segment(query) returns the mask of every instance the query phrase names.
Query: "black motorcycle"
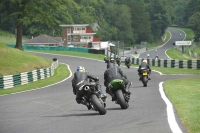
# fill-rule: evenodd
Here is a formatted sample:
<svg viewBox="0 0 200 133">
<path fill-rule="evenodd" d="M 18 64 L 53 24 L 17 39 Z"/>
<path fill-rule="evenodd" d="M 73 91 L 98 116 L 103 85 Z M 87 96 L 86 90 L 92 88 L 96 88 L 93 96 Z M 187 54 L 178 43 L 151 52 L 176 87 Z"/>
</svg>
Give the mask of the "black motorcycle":
<svg viewBox="0 0 200 133">
<path fill-rule="evenodd" d="M 119 67 L 121 63 L 121 60 L 116 60 L 116 62 L 118 65 Z"/>
<path fill-rule="evenodd" d="M 125 64 L 129 70 L 129 67 L 130 69 L 131 63 L 130 62 L 126 62 L 125 60 Z"/>
<path fill-rule="evenodd" d="M 89 83 L 84 85 L 82 89 L 83 89 L 84 96 L 83 97 L 91 106 L 93 110 L 98 111 L 100 115 L 105 115 L 107 111 L 106 112 L 105 106 L 106 108 L 106 102 L 105 104 L 106 99 L 102 99 L 100 96 L 100 92 L 94 87 L 98 84 L 95 82 L 89 82 Z"/>
<path fill-rule="evenodd" d="M 141 75 L 142 73 L 141 77 L 142 75 L 141 82 L 142 82 L 144 87 L 147 87 L 147 85 L 149 77 L 149 70 L 145 68 L 141 68 Z"/>
<path fill-rule="evenodd" d="M 124 80 L 118 79 L 114 79 L 116 80 L 111 81 L 108 86 L 108 87 L 112 93 L 113 95 L 114 93 L 114 95 L 116 99 L 115 98 L 115 103 L 120 105 L 121 109 L 127 109 L 129 106 L 128 101 L 129 103 L 130 98 L 130 94 L 128 94 L 126 93 L 124 87 L 125 89 L 125 85 L 123 81 Z"/>
</svg>

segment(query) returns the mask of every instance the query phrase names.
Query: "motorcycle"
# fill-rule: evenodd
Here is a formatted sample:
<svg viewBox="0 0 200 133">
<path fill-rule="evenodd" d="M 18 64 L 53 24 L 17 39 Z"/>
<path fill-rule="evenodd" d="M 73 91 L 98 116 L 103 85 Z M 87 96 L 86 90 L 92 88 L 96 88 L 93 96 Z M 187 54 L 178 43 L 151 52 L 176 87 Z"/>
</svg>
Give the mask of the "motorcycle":
<svg viewBox="0 0 200 133">
<path fill-rule="evenodd" d="M 130 62 L 125 62 L 125 66 L 126 65 L 128 69 L 130 68 L 131 64 Z"/>
<path fill-rule="evenodd" d="M 121 62 L 122 61 L 118 60 L 115 62 L 119 65 L 117 66 L 120 66 Z"/>
<path fill-rule="evenodd" d="M 115 99 L 115 103 L 120 105 L 121 109 L 127 109 L 129 106 L 128 101 L 129 103 L 130 98 L 130 94 L 128 94 L 126 93 L 124 87 L 125 89 L 125 85 L 123 81 L 124 80 L 119 79 L 115 79 L 113 80 L 109 83 L 108 87 L 112 93 L 113 94 L 114 94 Z"/>
<path fill-rule="evenodd" d="M 149 79 L 148 74 L 148 69 L 145 68 L 141 68 L 142 77 L 141 80 L 143 84 L 144 87 L 147 87 L 148 79 Z"/>
<path fill-rule="evenodd" d="M 95 82 L 88 82 L 90 83 L 86 84 L 82 87 L 84 95 L 83 98 L 91 105 L 92 109 L 93 110 L 98 111 L 100 115 L 105 115 L 107 111 L 106 112 L 105 106 L 106 108 L 106 102 L 105 104 L 106 99 L 102 99 L 100 96 L 100 94 L 98 90 L 96 90 L 95 86 L 98 84 Z"/>
</svg>

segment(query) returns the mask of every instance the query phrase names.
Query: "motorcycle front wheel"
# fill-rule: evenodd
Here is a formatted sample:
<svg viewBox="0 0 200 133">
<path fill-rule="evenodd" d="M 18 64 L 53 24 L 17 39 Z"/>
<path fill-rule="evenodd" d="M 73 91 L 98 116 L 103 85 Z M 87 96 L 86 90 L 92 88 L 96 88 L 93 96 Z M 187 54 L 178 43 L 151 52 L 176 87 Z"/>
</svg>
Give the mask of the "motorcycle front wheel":
<svg viewBox="0 0 200 133">
<path fill-rule="evenodd" d="M 117 101 L 121 107 L 121 109 L 127 109 L 129 106 L 127 101 L 126 103 L 122 90 L 120 89 L 119 88 L 116 92 L 116 97 Z"/>
<path fill-rule="evenodd" d="M 96 95 L 94 94 L 92 94 L 91 97 L 91 102 L 94 107 L 99 113 L 101 115 L 105 115 L 107 111 L 106 110 L 104 107 L 103 103 L 102 105 L 101 103 L 98 99 Z"/>
</svg>

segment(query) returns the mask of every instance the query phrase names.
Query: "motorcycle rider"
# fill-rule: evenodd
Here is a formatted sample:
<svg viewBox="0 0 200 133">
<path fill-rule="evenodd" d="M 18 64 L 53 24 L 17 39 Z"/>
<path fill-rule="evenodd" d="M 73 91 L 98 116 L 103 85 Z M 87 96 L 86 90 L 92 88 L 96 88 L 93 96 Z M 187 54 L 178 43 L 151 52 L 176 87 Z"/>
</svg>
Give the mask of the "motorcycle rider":
<svg viewBox="0 0 200 133">
<path fill-rule="evenodd" d="M 116 61 L 116 62 L 118 65 L 119 67 L 121 63 L 121 57 L 117 56 Z"/>
<path fill-rule="evenodd" d="M 157 56 L 156 54 L 155 59 L 159 59 L 158 54 Z"/>
<path fill-rule="evenodd" d="M 109 63 L 107 62 L 109 61 L 106 55 L 104 58 L 105 63 Z"/>
<path fill-rule="evenodd" d="M 129 64 L 131 61 L 130 57 L 126 57 L 125 60 L 125 64 Z"/>
<path fill-rule="evenodd" d="M 112 66 L 118 66 L 115 62 L 114 57 L 112 57 L 111 56 L 110 61 L 107 62 L 107 69 Z"/>
<path fill-rule="evenodd" d="M 115 98 L 112 92 L 111 92 L 109 87 L 108 86 L 108 85 L 112 80 L 117 79 L 122 79 L 124 81 L 125 87 L 125 89 L 124 87 L 126 93 L 128 94 L 132 94 L 131 93 L 129 89 L 131 85 L 131 82 L 127 79 L 126 75 L 124 75 L 122 70 L 117 66 L 112 66 L 108 68 L 104 73 L 104 85 L 106 88 L 106 93 L 107 93 L 112 96 L 112 101 L 116 100 L 115 99 Z"/>
<path fill-rule="evenodd" d="M 140 79 L 139 79 L 140 81 L 142 77 L 142 73 L 141 68 L 145 68 L 148 69 L 148 74 L 151 74 L 151 70 L 149 65 L 147 64 L 147 60 L 143 60 L 141 65 L 139 65 L 138 72 L 139 77 L 140 75 Z M 149 78 L 148 78 L 149 80 L 151 79 Z"/>
<path fill-rule="evenodd" d="M 148 52 L 147 57 L 149 60 L 150 55 Z"/>
<path fill-rule="evenodd" d="M 98 77 L 96 77 L 92 75 L 88 72 L 86 72 L 84 67 L 83 66 L 79 66 L 78 65 L 77 70 L 74 74 L 74 76 L 72 80 L 73 93 L 76 95 L 76 102 L 79 104 L 83 104 L 87 106 L 89 110 L 91 109 L 91 105 L 86 101 L 82 98 L 84 94 L 83 95 L 83 90 L 81 89 L 80 91 L 79 88 L 81 87 L 86 83 L 88 83 L 91 79 L 95 81 L 97 84 L 95 88 L 100 92 L 100 96 L 103 100 L 104 99 L 107 97 L 105 94 L 103 94 L 101 87 L 99 83 L 99 81 Z"/>
</svg>

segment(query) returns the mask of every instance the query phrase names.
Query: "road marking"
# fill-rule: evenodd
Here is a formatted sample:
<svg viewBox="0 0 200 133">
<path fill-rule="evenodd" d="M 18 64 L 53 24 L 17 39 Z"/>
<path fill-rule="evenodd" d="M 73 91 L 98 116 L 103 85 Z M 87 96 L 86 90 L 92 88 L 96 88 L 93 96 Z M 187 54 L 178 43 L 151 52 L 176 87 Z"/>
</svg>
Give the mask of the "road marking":
<svg viewBox="0 0 200 133">
<path fill-rule="evenodd" d="M 173 133 L 182 133 L 182 132 L 177 123 L 175 117 L 173 109 L 173 106 L 169 100 L 166 96 L 163 90 L 163 85 L 162 87 L 163 83 L 162 81 L 160 84 L 159 82 L 159 90 L 162 98 L 165 102 L 167 106 L 167 116 L 169 117 L 167 117 L 169 125 Z"/>
</svg>

